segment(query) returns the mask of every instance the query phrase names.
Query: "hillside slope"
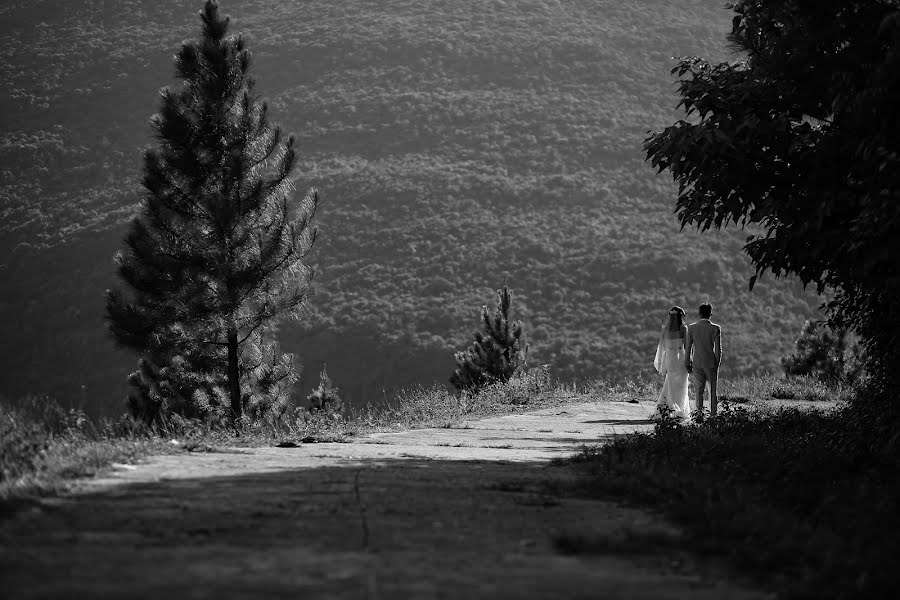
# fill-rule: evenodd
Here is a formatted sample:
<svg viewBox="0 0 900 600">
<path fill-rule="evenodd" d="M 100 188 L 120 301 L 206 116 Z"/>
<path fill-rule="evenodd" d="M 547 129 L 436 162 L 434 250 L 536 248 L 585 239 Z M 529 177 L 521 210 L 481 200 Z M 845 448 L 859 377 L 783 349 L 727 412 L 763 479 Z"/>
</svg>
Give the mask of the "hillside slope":
<svg viewBox="0 0 900 600">
<path fill-rule="evenodd" d="M 649 372 L 660 324 L 672 303 L 693 308 L 709 298 L 726 333 L 727 374 L 774 369 L 804 320 L 819 304 L 795 283 L 764 280 L 748 294 L 749 266 L 739 251 L 746 234 L 738 231 L 700 235 L 680 229 L 672 216 L 675 188 L 642 162 L 641 142 L 647 132 L 677 119 L 670 58 L 687 53 L 723 60 L 730 15 L 717 0 L 615 2 L 592 0 L 383 0 L 316 0 L 275 3 L 255 0 L 222 3 L 253 52 L 259 92 L 270 99 L 272 117 L 298 136 L 301 155 L 295 177 L 299 189 L 315 186 L 322 192 L 321 235 L 315 254 L 318 291 L 303 322 L 282 328 L 284 346 L 300 355 L 308 372 L 299 392 L 306 395 L 322 363 L 355 403 L 380 399 L 397 386 L 446 380 L 452 367 L 452 351 L 468 343 L 482 304 L 492 301 L 493 290 L 509 283 L 532 345 L 530 363 L 549 363 L 562 378 L 603 376 L 619 379 Z M 134 357 L 114 349 L 102 326 L 103 289 L 113 284 L 111 258 L 140 197 L 140 148 L 151 142 L 146 118 L 156 109 L 158 88 L 172 84 L 172 57 L 181 40 L 196 36 L 198 1 L 67 1 L 17 0 L 0 9 L 0 77 L 10 84 L 0 89 L 0 275 L 3 286 L 0 393 L 46 392 L 96 413 L 116 413 Z"/>
</svg>

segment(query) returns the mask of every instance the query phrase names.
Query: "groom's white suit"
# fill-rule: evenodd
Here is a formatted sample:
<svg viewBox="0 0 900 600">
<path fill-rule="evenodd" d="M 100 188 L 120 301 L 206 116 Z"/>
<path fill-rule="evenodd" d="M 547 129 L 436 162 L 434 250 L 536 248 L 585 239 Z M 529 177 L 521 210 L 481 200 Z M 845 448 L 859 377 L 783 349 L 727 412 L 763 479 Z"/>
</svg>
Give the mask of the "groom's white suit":
<svg viewBox="0 0 900 600">
<path fill-rule="evenodd" d="M 702 415 L 706 382 L 710 384 L 710 414 L 715 416 L 717 409 L 717 384 L 718 368 L 722 360 L 721 331 L 720 326 L 711 322 L 707 317 L 689 325 L 685 341 L 686 363 L 688 370 L 692 375 L 696 398 L 696 410 Z"/>
</svg>

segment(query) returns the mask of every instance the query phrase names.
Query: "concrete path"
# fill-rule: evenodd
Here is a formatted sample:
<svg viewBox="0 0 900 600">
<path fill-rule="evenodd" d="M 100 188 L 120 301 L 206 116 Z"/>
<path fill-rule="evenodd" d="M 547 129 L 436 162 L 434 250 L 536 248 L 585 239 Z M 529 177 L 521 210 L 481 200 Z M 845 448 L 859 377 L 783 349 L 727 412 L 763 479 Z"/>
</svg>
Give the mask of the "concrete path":
<svg viewBox="0 0 900 600">
<path fill-rule="evenodd" d="M 48 500 L 0 524 L 0 575 L 4 598 L 369 598 L 654 598 L 767 598 L 765 594 L 735 586 L 720 570 L 678 547 L 679 531 L 652 514 L 606 502 L 573 498 L 567 487 L 575 475 L 571 468 L 551 465 L 548 460 L 624 433 L 650 429 L 651 404 L 596 402 L 470 422 L 463 427 L 376 434 L 350 443 L 305 444 L 295 448 L 245 448 L 207 453 L 183 453 L 153 457 L 139 465 L 121 465 L 106 476 L 78 483 L 74 494 Z M 588 554 L 569 554 L 573 539 L 604 550 Z"/>
</svg>

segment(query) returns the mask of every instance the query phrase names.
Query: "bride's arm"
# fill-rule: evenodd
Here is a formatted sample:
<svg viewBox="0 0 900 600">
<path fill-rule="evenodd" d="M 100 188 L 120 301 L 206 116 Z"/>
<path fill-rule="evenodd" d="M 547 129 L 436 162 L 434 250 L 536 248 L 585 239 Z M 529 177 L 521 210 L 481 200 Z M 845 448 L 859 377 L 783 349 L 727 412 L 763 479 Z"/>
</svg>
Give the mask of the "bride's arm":
<svg viewBox="0 0 900 600">
<path fill-rule="evenodd" d="M 663 342 L 666 329 L 666 324 L 664 323 L 660 333 L 660 336 L 653 365 L 659 374 L 665 374 L 665 363 L 664 358 L 665 350 Z"/>
</svg>

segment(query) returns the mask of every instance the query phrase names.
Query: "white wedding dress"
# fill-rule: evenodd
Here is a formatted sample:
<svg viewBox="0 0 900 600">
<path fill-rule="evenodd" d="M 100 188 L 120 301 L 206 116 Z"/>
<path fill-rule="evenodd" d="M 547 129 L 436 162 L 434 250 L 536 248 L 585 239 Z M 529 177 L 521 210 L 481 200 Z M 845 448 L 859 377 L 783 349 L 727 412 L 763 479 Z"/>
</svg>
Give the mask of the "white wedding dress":
<svg viewBox="0 0 900 600">
<path fill-rule="evenodd" d="M 688 390 L 688 374 L 685 363 L 685 356 L 684 337 L 670 338 L 666 337 L 666 328 L 664 325 L 654 361 L 654 366 L 659 373 L 666 376 L 663 387 L 658 398 L 658 404 L 670 408 L 674 417 L 690 418 L 690 408 Z"/>
</svg>

